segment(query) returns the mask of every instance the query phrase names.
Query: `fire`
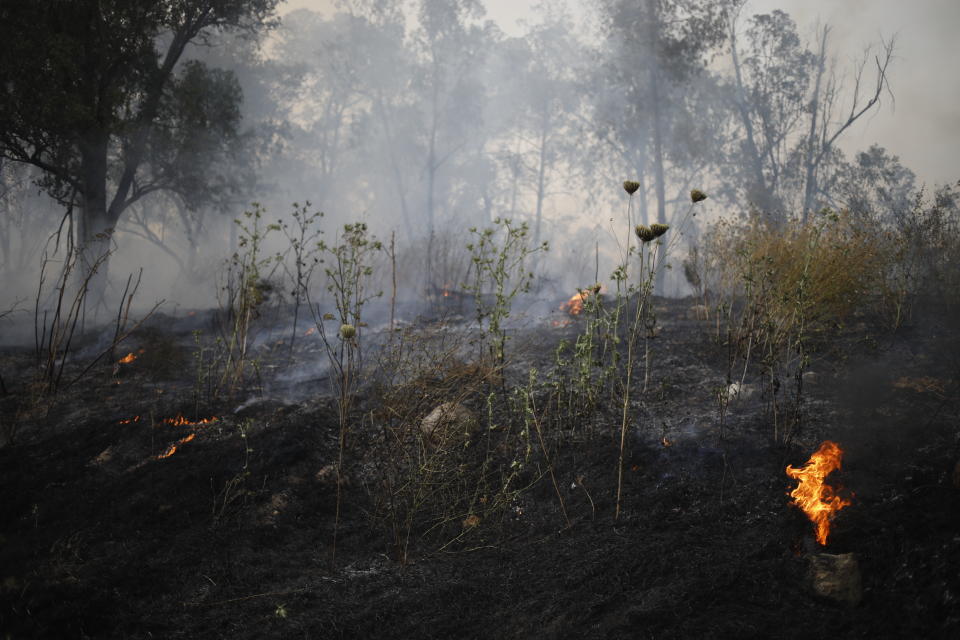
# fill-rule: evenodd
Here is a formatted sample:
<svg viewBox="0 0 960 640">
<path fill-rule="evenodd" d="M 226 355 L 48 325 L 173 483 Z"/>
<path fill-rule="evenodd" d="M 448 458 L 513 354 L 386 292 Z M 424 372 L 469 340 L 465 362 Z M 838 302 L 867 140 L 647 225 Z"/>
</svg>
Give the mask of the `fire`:
<svg viewBox="0 0 960 640">
<path fill-rule="evenodd" d="M 217 421 L 217 417 L 213 417 L 206 419 L 201 419 L 197 421 L 188 421 L 182 414 L 178 414 L 175 418 L 167 418 L 162 421 L 162 423 L 177 426 L 189 426 L 209 424 Z"/>
<path fill-rule="evenodd" d="M 451 295 L 451 291 L 452 287 L 453 286 L 448 283 L 443 285 L 442 290 L 442 296 L 445 297 L 450 297 Z"/>
<path fill-rule="evenodd" d="M 119 421 L 118 424 L 129 424 L 139 422 L 141 418 L 138 414 L 136 417 L 124 419 Z"/>
<path fill-rule="evenodd" d="M 830 520 L 837 512 L 851 504 L 851 502 L 835 494 L 834 489 L 825 483 L 825 478 L 833 471 L 840 468 L 843 451 L 837 443 L 825 440 L 802 468 L 787 466 L 785 470 L 787 475 L 800 483 L 789 495 L 794 499 L 794 504 L 801 508 L 815 526 L 817 543 L 826 545 L 830 530 Z"/>
<path fill-rule="evenodd" d="M 564 311 L 573 316 L 581 314 L 583 310 L 585 301 L 593 295 L 598 295 L 604 293 L 605 289 L 598 284 L 587 289 L 579 290 L 566 301 L 560 305 L 559 310 Z"/>
<path fill-rule="evenodd" d="M 167 449 L 161 454 L 157 456 L 157 459 L 163 459 L 168 458 L 174 454 L 177 450 L 178 445 L 186 443 L 192 441 L 196 437 L 196 433 L 192 433 L 187 436 L 177 441 L 176 443 L 169 445 Z"/>
<path fill-rule="evenodd" d="M 310 327 L 304 332 L 304 336 L 308 336 L 312 335 L 317 332 L 315 331 L 317 330 L 315 326 L 314 327 Z"/>
<path fill-rule="evenodd" d="M 118 364 L 129 364 L 135 361 L 138 357 L 140 355 L 144 353 L 146 349 L 140 348 L 137 353 L 131 352 L 119 360 L 118 359 Z"/>
</svg>

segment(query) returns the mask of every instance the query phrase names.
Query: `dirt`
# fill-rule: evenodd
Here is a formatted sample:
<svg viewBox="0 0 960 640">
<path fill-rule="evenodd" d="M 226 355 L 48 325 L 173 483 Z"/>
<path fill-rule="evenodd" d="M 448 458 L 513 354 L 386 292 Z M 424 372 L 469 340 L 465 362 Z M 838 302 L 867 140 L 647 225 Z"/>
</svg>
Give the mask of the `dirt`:
<svg viewBox="0 0 960 640">
<path fill-rule="evenodd" d="M 141 359 L 126 365 L 98 367 L 53 399 L 31 403 L 16 374 L 30 370 L 32 353 L 8 348 L 0 357 L 0 367 L 9 393 L 2 400 L 4 423 L 18 416 L 17 438 L 0 450 L 0 629 L 7 638 L 754 638 L 960 638 L 960 488 L 953 479 L 960 456 L 960 420 L 955 335 L 951 324 L 928 319 L 892 332 L 853 322 L 816 355 L 804 392 L 803 421 L 787 446 L 773 440 L 770 392 L 760 377 L 721 414 L 716 394 L 727 387 L 727 350 L 713 336 L 714 324 L 689 316 L 690 301 L 661 301 L 651 386 L 630 409 L 635 417 L 627 442 L 621 515 L 614 518 L 620 407 L 602 402 L 593 417 L 594 434 L 554 452 L 555 487 L 542 454 L 532 456 L 538 473 L 499 517 L 415 532 L 405 558 L 374 512 L 379 467 L 369 464 L 380 396 L 368 389 L 355 405 L 334 548 L 339 417 L 326 374 L 322 349 L 304 339 L 294 352 L 265 340 L 259 394 L 231 399 L 198 415 L 189 320 L 160 320 L 132 337 L 130 350 L 145 349 Z M 835 517 L 827 547 L 814 543 L 811 524 L 786 495 L 794 486 L 783 468 L 802 464 L 826 438 L 843 445 L 844 467 L 829 478 L 853 503 Z M 513 333 L 511 367 L 500 388 L 521 384 L 530 368 L 549 372 L 558 340 L 575 336 L 582 319 L 563 328 L 544 320 Z M 817 596 L 807 583 L 811 553 L 854 553 L 862 576 L 863 600 L 853 607 Z M 163 422 L 179 415 L 216 420 L 195 425 Z M 470 327 L 424 323 L 423 331 L 470 331 Z"/>
</svg>

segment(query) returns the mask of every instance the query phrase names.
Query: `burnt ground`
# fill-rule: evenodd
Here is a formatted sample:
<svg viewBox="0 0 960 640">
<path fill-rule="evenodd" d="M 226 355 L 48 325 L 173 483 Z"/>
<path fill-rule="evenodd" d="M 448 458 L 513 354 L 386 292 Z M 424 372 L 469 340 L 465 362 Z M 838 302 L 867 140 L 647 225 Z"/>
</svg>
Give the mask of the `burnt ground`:
<svg viewBox="0 0 960 640">
<path fill-rule="evenodd" d="M 727 382 L 727 351 L 712 336 L 712 325 L 689 318 L 689 301 L 662 302 L 651 389 L 631 408 L 636 418 L 628 441 L 622 514 L 613 519 L 619 422 L 616 405 L 599 403 L 588 435 L 567 437 L 552 457 L 569 524 L 535 447 L 530 485 L 498 513 L 463 532 L 458 522 L 426 530 L 417 523 L 405 563 L 374 504 L 378 467 L 368 462 L 376 448 L 377 394 L 366 391 L 352 416 L 335 559 L 331 562 L 336 499 L 337 412 L 321 371 L 282 376 L 284 363 L 322 361 L 323 353 L 304 339 L 293 357 L 282 347 L 263 344 L 263 393 L 197 409 L 191 330 L 189 319 L 160 318 L 131 337 L 130 350 L 145 350 L 134 364 L 97 368 L 53 400 L 29 403 L 16 375 L 28 370 L 32 354 L 8 349 L 0 361 L 8 392 L 3 399 L 4 421 L 19 415 L 17 438 L 0 450 L 0 629 L 4 638 L 729 638 L 935 638 L 960 637 L 960 485 L 960 406 L 954 329 L 950 324 L 927 318 L 890 334 L 855 322 L 829 340 L 810 366 L 817 374 L 805 383 L 804 421 L 788 447 L 773 442 L 768 388 L 733 402 L 721 420 L 715 392 Z M 863 601 L 853 608 L 815 595 L 808 585 L 808 554 L 817 551 L 810 524 L 785 495 L 795 485 L 783 472 L 787 464 L 801 465 L 824 439 L 837 440 L 846 451 L 843 469 L 829 477 L 854 503 L 836 516 L 826 553 L 856 553 L 862 575 Z M 524 380 L 528 368 L 550 371 L 555 344 L 578 330 L 541 324 L 515 333 L 513 377 Z M 171 425 L 161 421 L 179 415 L 218 418 L 207 425 Z M 469 328 L 424 322 L 423 332 L 465 331 Z M 543 398 L 544 425 L 563 422 Z M 196 436 L 167 458 L 159 457 L 190 433 Z"/>
</svg>

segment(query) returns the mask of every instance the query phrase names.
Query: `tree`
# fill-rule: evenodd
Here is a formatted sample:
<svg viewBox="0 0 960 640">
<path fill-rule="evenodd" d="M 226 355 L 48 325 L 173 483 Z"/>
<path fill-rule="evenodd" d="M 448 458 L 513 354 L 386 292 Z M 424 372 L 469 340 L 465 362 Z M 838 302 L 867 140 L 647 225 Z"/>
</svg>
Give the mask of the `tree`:
<svg viewBox="0 0 960 640">
<path fill-rule="evenodd" d="M 190 43 L 203 44 L 218 31 L 233 30 L 253 34 L 268 25 L 276 0 L 76 0 L 18 0 L 0 6 L 0 41 L 5 49 L 0 57 L 0 155 L 42 169 L 41 187 L 64 205 L 78 207 L 77 241 L 88 270 L 108 253 L 112 232 L 123 213 L 133 204 L 156 190 L 174 190 L 195 205 L 215 198 L 232 176 L 220 175 L 221 189 L 212 188 L 206 172 L 198 170 L 227 147 L 239 121 L 240 90 L 233 76 L 197 62 L 180 63 Z M 96 298 L 102 298 L 106 283 L 103 272 L 97 275 Z"/>
<path fill-rule="evenodd" d="M 723 23 L 727 3 L 702 0 L 605 0 L 601 5 L 607 41 L 604 77 L 608 79 L 602 95 L 613 96 L 613 111 L 600 121 L 601 136 L 623 149 L 623 156 L 634 158 L 635 179 L 642 185 L 638 193 L 640 214 L 647 223 L 646 191 L 651 183 L 656 207 L 655 222 L 666 223 L 668 171 L 677 170 L 684 171 L 687 153 L 680 162 L 670 162 L 674 153 L 691 142 L 687 135 L 696 129 L 677 125 L 683 121 L 690 124 L 691 89 L 696 78 L 706 73 L 709 56 L 725 39 Z M 662 291 L 662 270 L 656 287 Z M 678 145 L 680 132 L 686 138 Z"/>
<path fill-rule="evenodd" d="M 739 8 L 729 14 L 730 57 L 734 73 L 727 92 L 742 133 L 739 145 L 731 150 L 731 166 L 749 205 L 782 218 L 789 209 L 798 209 L 803 217 L 831 199 L 823 185 L 834 183 L 830 174 L 842 165 L 836 141 L 861 117 L 879 105 L 883 92 L 888 90 L 887 71 L 893 55 L 894 41 L 883 41 L 866 49 L 863 58 L 855 65 L 849 78 L 853 82 L 848 91 L 830 56 L 830 28 L 827 24 L 818 28 L 815 46 L 811 49 L 799 37 L 794 21 L 783 11 L 755 15 L 746 23 L 745 44 L 741 45 L 738 23 Z M 871 64 L 875 65 L 875 74 L 871 82 L 866 76 Z"/>
<path fill-rule="evenodd" d="M 529 27 L 525 35 L 502 44 L 488 84 L 496 88 L 490 98 L 503 123 L 493 129 L 506 129 L 500 156 L 510 180 L 508 214 L 512 218 L 517 212 L 517 197 L 521 188 L 532 193 L 532 240 L 534 246 L 541 246 L 545 208 L 549 197 L 556 194 L 560 183 L 559 167 L 565 162 L 574 162 L 580 149 L 579 137 L 574 130 L 575 115 L 580 109 L 584 96 L 577 90 L 576 71 L 582 48 L 573 36 L 569 17 L 560 5 L 542 7 L 543 21 Z M 536 254 L 533 259 L 536 263 L 540 256 Z"/>
</svg>

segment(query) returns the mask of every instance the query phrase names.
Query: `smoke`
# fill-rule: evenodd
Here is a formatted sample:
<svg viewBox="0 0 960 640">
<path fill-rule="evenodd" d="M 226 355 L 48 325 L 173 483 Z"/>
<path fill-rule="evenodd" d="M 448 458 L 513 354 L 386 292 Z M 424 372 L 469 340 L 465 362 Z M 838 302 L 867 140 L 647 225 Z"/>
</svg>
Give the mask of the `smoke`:
<svg viewBox="0 0 960 640">
<path fill-rule="evenodd" d="M 599 41 L 593 5 L 492 0 L 477 4 L 427 2 L 401 16 L 368 9 L 397 3 L 323 0 L 292 0 L 282 5 L 282 25 L 257 46 L 250 39 L 225 37 L 191 49 L 188 56 L 234 73 L 243 91 L 243 157 L 224 159 L 225 167 L 191 166 L 182 169 L 199 175 L 255 169 L 255 176 L 222 207 L 193 209 L 170 195 L 152 194 L 126 212 L 114 235 L 109 306 L 115 307 L 127 276 L 144 272 L 136 303 L 142 310 L 165 298 L 168 311 L 218 306 L 228 260 L 243 249 L 243 234 L 233 222 L 254 200 L 263 204 L 264 224 L 291 224 L 295 201 L 325 214 L 313 225 L 327 245 L 336 245 L 344 223 L 365 222 L 379 242 L 396 244 L 394 259 L 378 254 L 374 289 L 392 292 L 394 276 L 399 300 L 422 299 L 436 286 L 460 290 L 471 277 L 470 230 L 492 226 L 498 216 L 528 223 L 530 243 L 549 242 L 550 251 L 523 265 L 536 270 L 535 294 L 553 305 L 580 287 L 607 281 L 627 246 L 623 182 L 646 170 L 646 199 L 636 208 L 634 221 L 654 222 L 652 138 L 643 125 L 627 131 L 616 126 L 643 114 L 645 93 L 623 89 L 608 60 L 623 43 Z M 898 60 L 890 77 L 897 108 L 890 101 L 839 141 L 848 155 L 878 141 L 931 183 L 950 180 L 960 120 L 952 106 L 960 99 L 960 85 L 944 79 L 940 62 L 960 55 L 951 30 L 960 16 L 960 5 L 948 1 L 924 3 L 922 10 L 892 1 L 826 2 L 755 0 L 746 6 L 749 14 L 785 8 L 809 36 L 817 20 L 833 24 L 834 51 L 841 73 L 876 37 L 898 35 Z M 690 115 L 671 122 L 668 129 L 667 222 L 687 207 L 689 188 L 703 188 L 711 194 L 696 222 L 729 209 L 735 193 L 720 143 L 706 139 L 732 125 L 722 119 L 721 107 L 708 101 L 709 78 L 670 98 L 691 108 Z M 8 175 L 6 165 L 0 229 L 5 286 L 0 313 L 16 301 L 31 308 L 38 286 L 42 248 L 62 220 L 63 209 L 36 193 L 37 172 Z M 279 297 L 289 297 L 290 240 L 275 230 L 263 239 L 262 256 L 281 256 L 262 271 Z M 681 242 L 662 292 L 678 296 L 688 292 L 680 270 Z M 314 301 L 325 300 L 323 266 L 312 279 Z M 640 105 L 631 112 L 622 107 L 628 100 Z"/>
</svg>

